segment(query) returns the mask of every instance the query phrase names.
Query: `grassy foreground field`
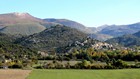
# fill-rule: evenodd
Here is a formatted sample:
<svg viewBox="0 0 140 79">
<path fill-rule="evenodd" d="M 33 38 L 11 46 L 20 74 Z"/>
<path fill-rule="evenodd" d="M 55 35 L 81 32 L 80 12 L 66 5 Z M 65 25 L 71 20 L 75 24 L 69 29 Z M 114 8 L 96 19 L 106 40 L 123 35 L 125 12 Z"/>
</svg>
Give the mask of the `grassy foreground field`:
<svg viewBox="0 0 140 79">
<path fill-rule="evenodd" d="M 31 74 L 29 75 L 27 79 L 140 79 L 140 69 L 130 69 L 114 70 L 49 70 L 45 69 L 47 70 L 33 70 Z"/>
</svg>

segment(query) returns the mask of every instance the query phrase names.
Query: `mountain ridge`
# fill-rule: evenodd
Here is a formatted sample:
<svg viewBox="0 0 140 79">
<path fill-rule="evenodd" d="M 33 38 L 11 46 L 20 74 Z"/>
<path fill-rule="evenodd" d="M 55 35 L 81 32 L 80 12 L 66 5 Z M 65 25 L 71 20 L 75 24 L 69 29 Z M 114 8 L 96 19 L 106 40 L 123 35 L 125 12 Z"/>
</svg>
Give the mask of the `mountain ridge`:
<svg viewBox="0 0 140 79">
<path fill-rule="evenodd" d="M 118 37 L 107 40 L 106 42 L 111 43 L 116 43 L 122 45 L 126 47 L 129 47 L 140 46 L 140 38 L 139 34 L 140 36 L 140 31 L 138 32 L 133 34 L 125 35 Z"/>
<path fill-rule="evenodd" d="M 90 38 L 94 38 L 97 39 L 101 41 L 104 41 L 111 38 L 121 36 L 127 34 L 132 34 L 137 32 L 140 31 L 140 23 L 138 23 L 140 22 L 126 25 L 104 25 L 96 28 L 94 27 L 88 27 L 78 22 L 66 19 L 59 19 L 51 18 L 41 19 L 33 16 L 28 13 L 23 13 L 13 12 L 15 13 L 0 14 L 0 32 L 8 34 L 16 35 L 14 34 L 28 35 L 32 35 L 32 34 L 41 32 L 47 28 L 50 28 L 52 26 L 59 25 L 63 26 L 64 25 L 68 27 L 74 28 L 79 30 L 85 33 L 90 34 L 88 35 L 92 37 Z"/>
<path fill-rule="evenodd" d="M 69 27 L 74 28 L 86 33 L 93 33 L 93 31 L 84 25 L 78 22 L 72 20 L 64 19 L 60 19 L 50 18 L 46 18 L 48 19 L 44 19 L 44 21 L 56 23 L 58 23 Z"/>
</svg>

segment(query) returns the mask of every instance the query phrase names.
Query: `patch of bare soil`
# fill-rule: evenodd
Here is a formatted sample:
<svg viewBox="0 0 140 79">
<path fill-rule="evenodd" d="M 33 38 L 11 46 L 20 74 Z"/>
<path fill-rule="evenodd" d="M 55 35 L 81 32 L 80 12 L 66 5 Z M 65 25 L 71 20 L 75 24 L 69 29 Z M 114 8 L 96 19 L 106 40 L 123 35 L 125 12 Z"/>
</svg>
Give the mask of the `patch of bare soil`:
<svg viewBox="0 0 140 79">
<path fill-rule="evenodd" d="M 3 70 L 5 69 L 0 69 L 0 79 L 26 79 L 26 78 L 29 74 L 31 71 L 32 70 L 27 70 L 13 69 L 7 69 Z"/>
</svg>

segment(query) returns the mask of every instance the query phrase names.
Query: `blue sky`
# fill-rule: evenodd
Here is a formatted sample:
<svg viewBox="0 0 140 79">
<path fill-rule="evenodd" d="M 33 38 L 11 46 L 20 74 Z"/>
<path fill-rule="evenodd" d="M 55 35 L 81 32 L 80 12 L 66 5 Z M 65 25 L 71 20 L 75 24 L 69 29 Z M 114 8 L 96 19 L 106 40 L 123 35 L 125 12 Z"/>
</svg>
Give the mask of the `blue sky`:
<svg viewBox="0 0 140 79">
<path fill-rule="evenodd" d="M 95 27 L 100 26 L 106 24 L 112 25 L 113 24 L 121 25 L 122 24 L 129 24 L 133 23 L 140 22 L 140 0 L 1 0 L 0 5 L 0 14 L 6 13 L 17 12 L 25 12 L 29 13 L 34 16 L 41 18 L 56 18 L 60 19 L 60 18 L 64 19 L 68 19 L 76 21 L 85 25 L 89 27 Z"/>
</svg>

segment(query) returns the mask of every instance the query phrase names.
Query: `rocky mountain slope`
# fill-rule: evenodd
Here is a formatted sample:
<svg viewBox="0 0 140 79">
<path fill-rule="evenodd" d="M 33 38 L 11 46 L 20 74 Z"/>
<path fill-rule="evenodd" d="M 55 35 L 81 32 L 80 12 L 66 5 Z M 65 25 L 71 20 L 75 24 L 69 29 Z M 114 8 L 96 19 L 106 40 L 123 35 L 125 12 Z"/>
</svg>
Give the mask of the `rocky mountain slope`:
<svg viewBox="0 0 140 79">
<path fill-rule="evenodd" d="M 110 43 L 114 43 L 122 45 L 126 47 L 140 46 L 140 31 L 136 33 L 131 35 L 132 34 L 128 35 L 125 35 L 118 37 L 107 40 L 106 42 Z"/>
<path fill-rule="evenodd" d="M 57 49 L 59 47 L 63 47 L 68 45 L 71 44 L 76 41 L 80 41 L 86 38 L 87 36 L 86 34 L 75 29 L 69 27 L 57 25 L 58 26 L 54 26 L 43 31 L 39 33 L 34 34 L 24 38 L 20 39 L 19 39 L 15 42 L 24 46 L 35 48 L 40 49 L 38 50 L 43 50 L 47 51 L 46 50 L 50 51 L 54 50 L 53 51 Z"/>
<path fill-rule="evenodd" d="M 34 17 L 31 15 L 27 13 L 8 13 L 6 14 L 0 14 L 0 32 L 13 35 L 18 34 L 26 35 L 30 35 L 36 33 L 38 33 L 46 29 L 46 27 L 51 25 L 55 25 L 55 23 L 53 24 L 54 23 L 45 22 L 41 19 Z"/>
</svg>

